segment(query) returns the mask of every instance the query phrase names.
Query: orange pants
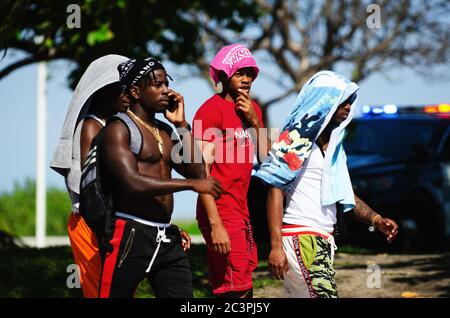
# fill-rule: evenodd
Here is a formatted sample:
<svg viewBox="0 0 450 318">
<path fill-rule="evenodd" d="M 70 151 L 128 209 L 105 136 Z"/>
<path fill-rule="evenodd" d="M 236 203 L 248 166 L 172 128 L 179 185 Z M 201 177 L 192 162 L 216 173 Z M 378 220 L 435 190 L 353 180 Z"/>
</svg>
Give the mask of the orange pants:
<svg viewBox="0 0 450 318">
<path fill-rule="evenodd" d="M 77 213 L 72 212 L 69 216 L 68 221 L 68 233 L 75 261 L 79 268 L 80 281 L 84 297 L 89 298 L 94 298 L 98 297 L 98 293 L 101 270 L 101 259 L 98 247 L 97 239 L 82 217 Z"/>
</svg>

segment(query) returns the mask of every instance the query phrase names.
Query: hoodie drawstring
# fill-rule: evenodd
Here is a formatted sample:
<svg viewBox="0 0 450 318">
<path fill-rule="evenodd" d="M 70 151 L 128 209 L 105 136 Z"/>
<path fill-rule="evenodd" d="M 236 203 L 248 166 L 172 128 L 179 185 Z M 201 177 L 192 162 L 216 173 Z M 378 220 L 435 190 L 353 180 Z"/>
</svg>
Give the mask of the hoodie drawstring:
<svg viewBox="0 0 450 318">
<path fill-rule="evenodd" d="M 327 238 L 327 242 L 330 244 L 331 258 L 332 262 L 334 262 L 335 249 L 336 251 L 337 249 L 337 247 L 335 243 L 334 236 L 332 235 Z"/>
<path fill-rule="evenodd" d="M 172 242 L 171 241 L 171 240 L 167 238 L 165 232 L 165 228 L 159 229 L 161 228 L 157 227 L 158 231 L 156 239 L 156 241 L 158 244 L 156 249 L 151 260 L 147 269 L 146 268 L 146 273 L 149 273 L 153 264 L 154 261 L 160 248 L 161 242 L 168 243 Z"/>
</svg>

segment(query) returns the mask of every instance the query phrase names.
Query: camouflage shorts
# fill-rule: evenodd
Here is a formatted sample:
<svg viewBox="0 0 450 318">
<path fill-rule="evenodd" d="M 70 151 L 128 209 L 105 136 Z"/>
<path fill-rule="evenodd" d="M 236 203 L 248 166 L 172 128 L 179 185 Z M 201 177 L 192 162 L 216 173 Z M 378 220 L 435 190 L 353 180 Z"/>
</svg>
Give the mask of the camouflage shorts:
<svg viewBox="0 0 450 318">
<path fill-rule="evenodd" d="M 283 236 L 283 245 L 289 264 L 289 270 L 285 276 L 284 285 L 285 297 L 324 298 L 337 298 L 338 294 L 335 279 L 335 272 L 333 266 L 332 246 L 325 238 L 319 235 L 309 234 L 294 234 L 296 235 Z"/>
</svg>

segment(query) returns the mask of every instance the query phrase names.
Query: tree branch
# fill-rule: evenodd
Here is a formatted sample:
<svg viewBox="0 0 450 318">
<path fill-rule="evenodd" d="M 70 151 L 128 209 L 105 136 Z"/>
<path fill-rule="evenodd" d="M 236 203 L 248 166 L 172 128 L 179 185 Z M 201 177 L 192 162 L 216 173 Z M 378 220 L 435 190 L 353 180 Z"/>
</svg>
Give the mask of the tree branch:
<svg viewBox="0 0 450 318">
<path fill-rule="evenodd" d="M 267 47 L 267 40 L 271 35 L 273 32 L 275 27 L 276 13 L 278 9 L 281 5 L 281 0 L 277 0 L 271 12 L 269 22 L 264 25 L 262 29 L 263 31 L 261 35 L 250 45 L 250 51 L 255 51 L 261 48 L 265 48 L 266 45 Z M 259 5 L 267 7 L 269 6 L 265 3 Z"/>
<path fill-rule="evenodd" d="M 297 86 L 293 86 L 293 87 L 287 90 L 276 97 L 262 103 L 263 104 L 263 108 L 267 109 L 272 105 L 279 102 L 284 99 L 286 98 L 293 93 L 297 91 L 298 91 Z"/>
<path fill-rule="evenodd" d="M 41 58 L 34 56 L 26 58 L 25 58 L 17 62 L 10 64 L 2 69 L 0 71 L 0 80 L 2 79 L 12 72 L 21 67 L 38 62 L 46 60 L 47 59 Z"/>
</svg>

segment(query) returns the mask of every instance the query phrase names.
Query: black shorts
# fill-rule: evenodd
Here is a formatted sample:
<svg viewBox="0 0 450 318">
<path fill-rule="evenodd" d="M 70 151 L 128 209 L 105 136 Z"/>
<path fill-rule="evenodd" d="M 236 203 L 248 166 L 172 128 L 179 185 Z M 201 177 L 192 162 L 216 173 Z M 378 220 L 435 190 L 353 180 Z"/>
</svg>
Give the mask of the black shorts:
<svg viewBox="0 0 450 318">
<path fill-rule="evenodd" d="M 156 240 L 159 228 L 142 224 L 132 220 L 118 217 L 115 221 L 114 233 L 110 242 L 113 248 L 111 252 L 105 253 L 102 262 L 102 271 L 99 289 L 99 296 L 103 298 L 132 297 L 140 282 L 146 277 L 149 281 L 156 297 L 167 298 L 193 298 L 192 274 L 188 258 L 181 245 L 181 236 L 178 228 L 172 226 L 165 229 L 165 235 L 170 242 L 161 241 L 159 249 L 157 252 L 158 244 Z M 156 251 L 156 256 L 149 272 L 146 272 Z"/>
</svg>

